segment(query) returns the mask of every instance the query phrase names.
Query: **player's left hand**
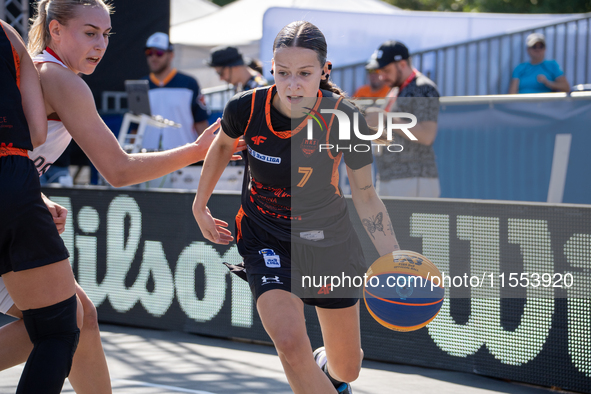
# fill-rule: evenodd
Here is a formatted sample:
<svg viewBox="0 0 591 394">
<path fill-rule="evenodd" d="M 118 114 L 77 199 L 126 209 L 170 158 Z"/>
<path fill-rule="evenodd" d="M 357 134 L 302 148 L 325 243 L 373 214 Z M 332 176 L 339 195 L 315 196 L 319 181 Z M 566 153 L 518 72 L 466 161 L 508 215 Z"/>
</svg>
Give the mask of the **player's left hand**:
<svg viewBox="0 0 591 394">
<path fill-rule="evenodd" d="M 65 227 L 68 210 L 64 207 L 50 200 L 44 195 L 42 195 L 43 200 L 52 216 L 53 220 L 55 224 L 59 234 L 61 234 L 65 231 Z"/>
</svg>

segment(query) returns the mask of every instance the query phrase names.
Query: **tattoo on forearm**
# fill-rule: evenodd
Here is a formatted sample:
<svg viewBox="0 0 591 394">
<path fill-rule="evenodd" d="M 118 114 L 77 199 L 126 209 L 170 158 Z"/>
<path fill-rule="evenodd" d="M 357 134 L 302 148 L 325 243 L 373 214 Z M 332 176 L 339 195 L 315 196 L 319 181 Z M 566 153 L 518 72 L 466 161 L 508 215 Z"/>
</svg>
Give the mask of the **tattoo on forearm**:
<svg viewBox="0 0 591 394">
<path fill-rule="evenodd" d="M 383 221 L 383 212 L 379 212 L 377 215 L 362 219 L 363 224 L 374 240 L 375 238 L 374 234 L 376 231 L 380 231 L 386 235 L 382 221 Z"/>
<path fill-rule="evenodd" d="M 364 191 L 362 190 L 367 190 L 371 188 L 373 186 L 370 184 L 366 186 L 359 189 L 361 190 Z"/>
</svg>

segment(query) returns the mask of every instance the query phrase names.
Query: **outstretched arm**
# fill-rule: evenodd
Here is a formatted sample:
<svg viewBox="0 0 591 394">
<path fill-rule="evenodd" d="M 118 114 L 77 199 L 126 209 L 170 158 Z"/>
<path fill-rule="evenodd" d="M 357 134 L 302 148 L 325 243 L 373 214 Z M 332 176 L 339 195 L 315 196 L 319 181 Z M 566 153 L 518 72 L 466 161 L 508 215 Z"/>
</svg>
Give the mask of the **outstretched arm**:
<svg viewBox="0 0 591 394">
<path fill-rule="evenodd" d="M 380 256 L 385 255 L 400 248 L 398 244 L 390 218 L 384 204 L 378 196 L 373 186 L 371 174 L 371 165 L 367 165 L 355 171 L 347 167 L 347 171 L 351 187 L 353 201 L 359 216 L 368 234 Z"/>
<path fill-rule="evenodd" d="M 205 238 L 212 242 L 222 244 L 228 244 L 233 238 L 230 231 L 226 228 L 228 224 L 220 220 L 213 218 L 207 206 L 208 201 L 220 177 L 228 163 L 239 141 L 228 136 L 224 132 L 220 131 L 210 148 L 204 162 L 196 196 L 193 205 L 193 214 Z"/>
<path fill-rule="evenodd" d="M 87 155 L 99 171 L 112 186 L 119 187 L 143 182 L 163 176 L 193 163 L 203 160 L 213 138 L 213 134 L 219 127 L 219 121 L 212 125 L 193 143 L 163 152 L 130 154 L 123 151 L 114 135 L 104 123 L 97 112 L 91 91 L 84 81 L 69 70 L 58 65 L 45 63 L 40 65 L 41 82 L 45 93 L 45 99 L 49 108 L 56 112 L 73 138 Z"/>
</svg>

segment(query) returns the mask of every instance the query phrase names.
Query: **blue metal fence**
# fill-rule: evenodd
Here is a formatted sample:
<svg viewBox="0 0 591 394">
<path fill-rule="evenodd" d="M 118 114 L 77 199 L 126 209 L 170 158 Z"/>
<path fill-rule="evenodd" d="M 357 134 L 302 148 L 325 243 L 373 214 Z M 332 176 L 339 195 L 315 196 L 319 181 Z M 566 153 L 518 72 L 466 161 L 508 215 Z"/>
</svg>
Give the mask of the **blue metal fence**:
<svg viewBox="0 0 591 394">
<path fill-rule="evenodd" d="M 438 126 L 438 134 L 434 145 L 441 184 L 441 197 L 530 201 L 547 202 L 555 147 L 556 135 L 570 135 L 572 139 L 567 153 L 568 161 L 562 202 L 591 204 L 591 155 L 587 152 L 591 142 L 591 93 L 574 93 L 570 96 L 558 93 L 544 95 L 491 96 L 456 98 L 442 98 Z"/>
<path fill-rule="evenodd" d="M 411 54 L 413 65 L 438 84 L 441 96 L 491 95 L 507 93 L 513 69 L 519 64 L 527 60 L 525 45 L 525 39 L 531 32 L 539 32 L 545 34 L 547 46 L 546 58 L 556 60 L 565 72 L 566 79 L 573 85 L 591 83 L 591 53 L 590 49 L 591 31 L 591 12 L 575 17 L 570 17 L 558 23 L 541 25 L 536 27 L 514 32 L 427 50 Z M 334 69 L 331 76 L 337 85 L 351 93 L 365 83 L 365 63 L 360 63 Z"/>
</svg>

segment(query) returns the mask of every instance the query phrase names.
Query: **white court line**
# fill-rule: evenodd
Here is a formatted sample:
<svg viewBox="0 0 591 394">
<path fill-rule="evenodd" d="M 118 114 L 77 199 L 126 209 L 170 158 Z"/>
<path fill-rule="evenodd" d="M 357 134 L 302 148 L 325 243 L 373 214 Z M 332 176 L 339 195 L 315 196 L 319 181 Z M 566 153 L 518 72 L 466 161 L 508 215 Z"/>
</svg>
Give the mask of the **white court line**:
<svg viewBox="0 0 591 394">
<path fill-rule="evenodd" d="M 548 192 L 547 201 L 549 203 L 562 203 L 567 172 L 572 134 L 557 134 L 555 138 L 555 144 Z"/>
<path fill-rule="evenodd" d="M 153 384 L 145 382 L 131 380 L 123 379 L 111 379 L 112 382 L 117 382 L 130 384 L 147 387 L 162 388 L 171 391 L 187 393 L 196 394 L 216 394 L 211 392 L 196 390 L 186 389 L 172 386 L 156 384 Z"/>
</svg>

